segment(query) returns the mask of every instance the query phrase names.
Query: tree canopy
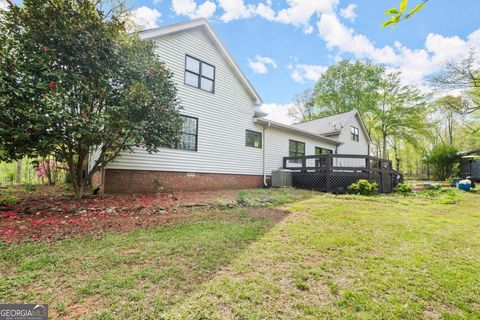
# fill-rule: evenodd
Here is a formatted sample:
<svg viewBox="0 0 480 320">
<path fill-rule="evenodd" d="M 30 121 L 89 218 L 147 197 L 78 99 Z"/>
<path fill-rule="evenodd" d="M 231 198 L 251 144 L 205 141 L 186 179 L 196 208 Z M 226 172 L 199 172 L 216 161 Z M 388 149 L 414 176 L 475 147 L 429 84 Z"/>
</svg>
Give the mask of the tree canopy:
<svg viewBox="0 0 480 320">
<path fill-rule="evenodd" d="M 312 99 L 314 112 L 309 111 L 309 118 L 332 115 L 357 109 L 365 121 L 367 129 L 374 142 L 377 155 L 387 157 L 387 145 L 394 142 L 395 146 L 401 141 L 416 145 L 417 136 L 428 134 L 424 120 L 426 107 L 425 98 L 415 87 L 403 85 L 399 73 L 388 72 L 385 67 L 367 62 L 345 60 L 328 68 L 326 72 L 322 75 L 315 86 Z"/>
<path fill-rule="evenodd" d="M 114 6 L 107 13 L 100 7 L 101 3 L 88 0 L 24 0 L 22 6 L 11 5 L 0 17 L 0 144 L 2 160 L 14 160 L 26 156 L 51 155 L 67 164 L 77 198 L 81 197 L 85 180 L 114 159 L 120 152 L 140 145 L 150 152 L 157 151 L 159 147 L 174 145 L 181 125 L 181 119 L 178 112 L 179 107 L 172 75 L 155 52 L 155 45 L 127 32 L 123 11 Z M 98 151 L 98 157 L 88 175 L 84 175 L 85 162 L 89 153 L 95 147 Z"/>
<path fill-rule="evenodd" d="M 329 67 L 316 83 L 313 94 L 313 100 L 317 108 L 317 114 L 320 116 L 327 116 L 356 109 L 363 113 L 373 110 L 377 107 L 378 99 L 378 92 L 381 82 L 381 74 L 386 70 L 381 66 L 368 62 L 343 60 L 337 64 Z"/>
</svg>

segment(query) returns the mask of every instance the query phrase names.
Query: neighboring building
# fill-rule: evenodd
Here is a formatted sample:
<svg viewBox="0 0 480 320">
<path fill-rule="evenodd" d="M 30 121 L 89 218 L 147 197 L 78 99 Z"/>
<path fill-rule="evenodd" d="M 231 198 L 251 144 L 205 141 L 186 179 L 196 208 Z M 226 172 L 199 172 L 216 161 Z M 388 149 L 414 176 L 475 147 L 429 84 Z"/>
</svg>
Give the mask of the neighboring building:
<svg viewBox="0 0 480 320">
<path fill-rule="evenodd" d="M 184 123 L 181 141 L 176 148 L 162 148 L 159 152 L 151 154 L 138 147 L 132 152 L 124 152 L 101 173 L 95 175 L 91 184 L 103 187 L 105 192 L 154 192 L 159 186 L 183 191 L 257 187 L 266 183 L 272 171 L 282 167 L 283 157 L 299 155 L 312 155 L 326 152 L 368 154 L 368 137 L 358 113 L 354 112 L 327 118 L 328 122 L 315 121 L 289 126 L 268 120 L 266 114 L 254 110 L 263 101 L 218 38 L 205 18 L 187 22 L 140 32 L 141 37 L 154 40 L 158 45 L 158 53 L 169 69 L 173 71 L 184 118 Z M 95 153 L 91 154 L 90 165 L 95 159 Z M 349 126 L 356 128 L 351 135 Z"/>
</svg>

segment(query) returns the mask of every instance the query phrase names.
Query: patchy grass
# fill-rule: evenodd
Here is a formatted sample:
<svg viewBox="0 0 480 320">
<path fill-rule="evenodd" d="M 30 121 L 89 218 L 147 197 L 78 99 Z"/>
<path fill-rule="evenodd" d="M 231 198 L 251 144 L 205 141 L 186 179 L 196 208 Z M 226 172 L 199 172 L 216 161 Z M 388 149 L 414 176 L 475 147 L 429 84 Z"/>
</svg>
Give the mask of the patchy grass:
<svg viewBox="0 0 480 320">
<path fill-rule="evenodd" d="M 480 226 L 479 195 L 452 191 L 410 196 L 377 196 L 373 197 L 320 195 L 290 190 L 249 190 L 238 195 L 236 201 L 240 206 L 235 207 L 223 200 L 208 210 L 194 210 L 190 217 L 174 225 L 137 230 L 122 234 L 109 234 L 101 239 L 85 237 L 49 243 L 13 244 L 0 248 L 0 302 L 49 302 L 53 318 L 108 319 L 397 319 L 480 319 L 480 240 L 478 232 Z M 289 215 L 273 207 L 296 200 L 304 200 L 286 206 Z"/>
<path fill-rule="evenodd" d="M 17 244 L 0 244 L 0 303 L 31 302 L 49 303 L 52 317 L 111 319 L 115 318 L 146 319 L 157 319 L 164 313 L 181 303 L 230 262 L 251 243 L 259 238 L 286 216 L 286 212 L 271 208 L 272 203 L 280 204 L 313 196 L 312 192 L 291 189 L 285 190 L 271 189 L 267 190 L 247 190 L 241 193 L 259 206 L 247 207 L 231 207 L 221 210 L 214 206 L 206 210 L 192 210 L 172 225 L 144 229 L 140 228 L 128 233 L 110 233 L 101 237 L 77 237 L 50 243 L 40 242 Z M 260 208 L 264 205 L 270 208 Z"/>
<path fill-rule="evenodd" d="M 476 195 L 450 191 L 432 197 L 428 195 L 375 197 L 325 195 L 292 205 L 288 217 L 252 245 L 198 292 L 165 315 L 167 319 L 349 319 L 467 319 L 480 318 L 480 241 L 478 234 L 480 223 L 480 198 Z M 452 198 L 461 198 L 461 204 L 442 200 Z"/>
</svg>

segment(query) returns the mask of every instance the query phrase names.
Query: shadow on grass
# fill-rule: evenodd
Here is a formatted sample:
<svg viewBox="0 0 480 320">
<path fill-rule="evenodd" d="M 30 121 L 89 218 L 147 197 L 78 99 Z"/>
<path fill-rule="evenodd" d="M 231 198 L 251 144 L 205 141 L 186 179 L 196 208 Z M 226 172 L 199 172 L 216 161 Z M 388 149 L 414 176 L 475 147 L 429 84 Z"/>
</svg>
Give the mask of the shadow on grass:
<svg viewBox="0 0 480 320">
<path fill-rule="evenodd" d="M 260 197 L 270 196 L 269 201 L 259 200 L 255 205 L 237 208 L 198 211 L 175 225 L 137 230 L 124 234 L 110 234 L 100 239 L 81 237 L 64 240 L 54 243 L 33 243 L 6 246 L 0 249 L 0 299 L 2 303 L 49 303 L 52 318 L 89 318 L 108 319 L 112 318 L 155 319 L 183 301 L 238 256 L 253 242 L 259 239 L 285 217 L 286 213 L 272 207 L 308 197 L 304 191 L 296 197 L 282 191 L 272 197 L 268 190 L 259 192 Z M 253 199 L 252 191 L 248 191 L 247 198 Z"/>
</svg>

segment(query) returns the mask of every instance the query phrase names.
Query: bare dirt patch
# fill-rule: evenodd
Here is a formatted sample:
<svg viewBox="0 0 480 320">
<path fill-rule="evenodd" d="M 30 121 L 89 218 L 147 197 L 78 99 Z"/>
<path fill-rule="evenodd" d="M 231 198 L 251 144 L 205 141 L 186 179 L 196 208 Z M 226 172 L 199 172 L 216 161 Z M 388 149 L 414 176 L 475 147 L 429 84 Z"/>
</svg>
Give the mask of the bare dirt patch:
<svg viewBox="0 0 480 320">
<path fill-rule="evenodd" d="M 207 208 L 219 201 L 223 203 L 234 203 L 237 191 L 195 192 L 187 192 L 138 195 L 89 195 L 81 200 L 75 200 L 69 195 L 62 194 L 62 188 L 42 186 L 34 192 L 28 192 L 21 190 L 9 190 L 8 194 L 18 199 L 17 203 L 0 205 L 0 241 L 7 242 L 17 242 L 37 240 L 57 240 L 79 235 L 85 235 L 100 236 L 110 231 L 127 232 L 137 228 L 167 225 L 177 222 L 191 212 L 191 208 Z"/>
</svg>

